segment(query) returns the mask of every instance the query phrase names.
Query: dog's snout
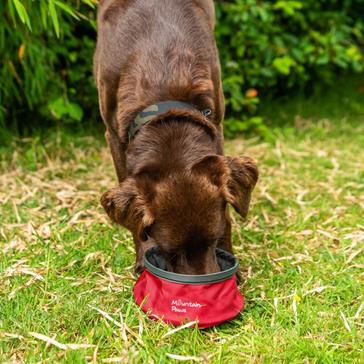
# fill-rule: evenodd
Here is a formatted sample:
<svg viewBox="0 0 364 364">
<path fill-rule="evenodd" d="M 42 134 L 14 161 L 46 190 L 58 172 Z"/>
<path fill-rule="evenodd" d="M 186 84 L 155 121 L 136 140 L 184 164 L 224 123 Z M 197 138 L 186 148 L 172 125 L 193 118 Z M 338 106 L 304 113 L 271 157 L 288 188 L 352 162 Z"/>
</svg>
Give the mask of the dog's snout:
<svg viewBox="0 0 364 364">
<path fill-rule="evenodd" d="M 215 254 L 207 254 L 203 257 L 199 257 L 195 256 L 193 258 L 189 257 L 183 254 L 176 256 L 167 265 L 167 269 L 175 273 L 193 275 L 201 275 L 215 273 L 220 271 L 220 268 L 217 262 Z"/>
</svg>

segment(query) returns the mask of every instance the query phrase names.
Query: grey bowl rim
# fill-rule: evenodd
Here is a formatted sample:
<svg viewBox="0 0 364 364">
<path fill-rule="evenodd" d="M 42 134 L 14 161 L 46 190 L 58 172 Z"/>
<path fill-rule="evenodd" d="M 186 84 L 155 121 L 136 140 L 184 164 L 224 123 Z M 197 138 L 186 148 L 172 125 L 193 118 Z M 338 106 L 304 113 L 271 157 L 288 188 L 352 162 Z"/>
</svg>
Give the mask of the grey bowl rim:
<svg viewBox="0 0 364 364">
<path fill-rule="evenodd" d="M 152 247 L 145 252 L 144 259 L 145 268 L 152 274 L 157 277 L 174 283 L 187 284 L 210 284 L 220 282 L 228 279 L 232 277 L 237 271 L 239 267 L 239 263 L 236 257 L 230 253 L 220 248 L 216 248 L 216 253 L 226 254 L 230 256 L 234 259 L 234 265 L 230 268 L 226 270 L 214 273 L 207 274 L 201 275 L 191 275 L 169 272 L 154 266 L 153 264 L 148 261 L 147 255 L 150 254 L 154 250 L 160 250 L 156 247 Z"/>
</svg>

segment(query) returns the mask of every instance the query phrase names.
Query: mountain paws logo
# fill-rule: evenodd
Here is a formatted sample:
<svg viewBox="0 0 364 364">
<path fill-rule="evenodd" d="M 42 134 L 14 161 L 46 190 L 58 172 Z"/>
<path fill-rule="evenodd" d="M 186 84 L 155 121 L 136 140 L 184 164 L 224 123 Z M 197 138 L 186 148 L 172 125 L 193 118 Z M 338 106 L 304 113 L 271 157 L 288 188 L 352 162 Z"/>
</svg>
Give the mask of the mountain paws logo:
<svg viewBox="0 0 364 364">
<path fill-rule="evenodd" d="M 198 302 L 184 301 L 180 299 L 175 299 L 171 301 L 171 311 L 174 312 L 183 313 L 187 313 L 189 308 L 200 309 L 205 306 L 206 306 L 206 304 L 202 304 Z"/>
</svg>

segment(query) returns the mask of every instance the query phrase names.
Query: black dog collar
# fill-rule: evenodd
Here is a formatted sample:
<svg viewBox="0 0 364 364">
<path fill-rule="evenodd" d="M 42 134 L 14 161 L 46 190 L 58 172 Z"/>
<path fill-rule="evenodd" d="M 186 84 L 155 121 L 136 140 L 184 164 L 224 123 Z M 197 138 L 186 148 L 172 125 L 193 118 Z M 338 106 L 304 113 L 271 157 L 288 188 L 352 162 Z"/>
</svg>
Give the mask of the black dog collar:
<svg viewBox="0 0 364 364">
<path fill-rule="evenodd" d="M 142 126 L 146 124 L 151 120 L 157 116 L 161 114 L 165 113 L 172 109 L 186 109 L 197 110 L 194 106 L 188 103 L 177 101 L 163 101 L 165 102 L 160 102 L 149 106 L 140 112 L 130 125 L 128 135 L 130 141 L 133 139 Z M 212 113 L 211 109 L 207 109 L 200 111 L 204 116 L 208 117 Z"/>
</svg>

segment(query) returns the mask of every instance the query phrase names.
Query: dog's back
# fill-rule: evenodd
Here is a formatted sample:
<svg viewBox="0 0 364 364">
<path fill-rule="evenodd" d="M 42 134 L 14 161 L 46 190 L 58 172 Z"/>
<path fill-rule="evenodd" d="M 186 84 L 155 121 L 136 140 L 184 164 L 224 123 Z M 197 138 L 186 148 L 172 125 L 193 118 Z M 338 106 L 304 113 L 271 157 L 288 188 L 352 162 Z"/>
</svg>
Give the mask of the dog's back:
<svg viewBox="0 0 364 364">
<path fill-rule="evenodd" d="M 222 122 L 223 110 L 219 63 L 213 34 L 212 1 L 174 0 L 105 0 L 100 4 L 98 16 L 98 41 L 95 56 L 95 71 L 100 97 L 101 109 L 105 123 L 113 123 L 114 114 L 110 111 L 118 106 L 117 119 L 127 125 L 136 112 L 142 108 L 161 100 L 180 100 L 193 103 L 198 106 L 211 108 L 215 113 L 216 123 Z"/>
</svg>

